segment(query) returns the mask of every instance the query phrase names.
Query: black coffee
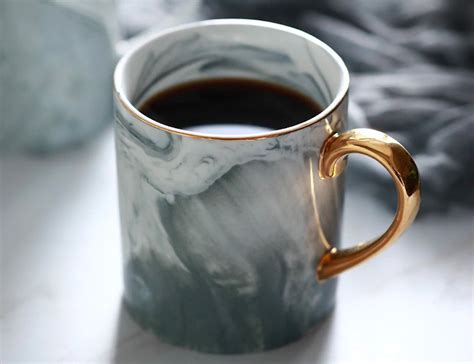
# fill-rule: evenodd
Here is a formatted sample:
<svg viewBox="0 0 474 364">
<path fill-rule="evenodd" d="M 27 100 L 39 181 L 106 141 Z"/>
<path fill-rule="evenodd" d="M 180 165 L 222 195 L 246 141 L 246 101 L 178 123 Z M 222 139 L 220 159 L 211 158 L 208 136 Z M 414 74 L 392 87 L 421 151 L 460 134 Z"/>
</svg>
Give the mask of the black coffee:
<svg viewBox="0 0 474 364">
<path fill-rule="evenodd" d="M 238 129 L 243 133 L 257 132 L 264 130 L 285 128 L 302 122 L 309 119 L 322 111 L 321 107 L 313 100 L 307 96 L 290 88 L 269 82 L 234 78 L 225 78 L 192 82 L 176 86 L 156 94 L 145 102 L 140 108 L 141 112 L 151 118 L 169 126 L 185 129 L 208 132 L 217 131 L 210 125 L 220 124 L 224 133 L 230 130 L 224 128 L 229 125 L 248 126 Z M 231 132 L 232 135 L 240 132 Z"/>
</svg>

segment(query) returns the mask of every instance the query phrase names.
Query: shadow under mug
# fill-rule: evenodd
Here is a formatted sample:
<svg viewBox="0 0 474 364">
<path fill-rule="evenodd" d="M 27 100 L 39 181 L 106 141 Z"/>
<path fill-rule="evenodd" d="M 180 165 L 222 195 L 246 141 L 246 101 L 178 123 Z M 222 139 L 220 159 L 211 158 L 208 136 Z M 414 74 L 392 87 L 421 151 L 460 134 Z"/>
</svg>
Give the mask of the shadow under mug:
<svg viewBox="0 0 474 364">
<path fill-rule="evenodd" d="M 277 24 L 250 20 L 226 19 L 200 22 L 175 28 L 152 36 L 123 57 L 115 70 L 116 140 L 125 282 L 125 302 L 131 314 L 143 327 L 151 329 L 166 342 L 201 351 L 219 353 L 245 353 L 275 348 L 298 339 L 332 309 L 335 299 L 336 275 L 372 256 L 395 240 L 413 221 L 420 203 L 419 175 L 415 164 L 408 152 L 394 139 L 378 131 L 367 129 L 347 130 L 347 98 L 349 83 L 348 71 L 339 56 L 321 41 L 299 30 Z M 228 76 L 270 81 L 293 88 L 311 97 L 325 108 L 320 114 L 291 127 L 261 133 L 235 136 L 200 133 L 176 128 L 148 118 L 137 109 L 142 102 L 155 93 L 184 82 Z M 385 233 L 373 240 L 348 249 L 339 249 L 345 156 L 351 153 L 365 154 L 380 162 L 392 176 L 398 192 L 398 208 L 393 222 Z"/>
</svg>

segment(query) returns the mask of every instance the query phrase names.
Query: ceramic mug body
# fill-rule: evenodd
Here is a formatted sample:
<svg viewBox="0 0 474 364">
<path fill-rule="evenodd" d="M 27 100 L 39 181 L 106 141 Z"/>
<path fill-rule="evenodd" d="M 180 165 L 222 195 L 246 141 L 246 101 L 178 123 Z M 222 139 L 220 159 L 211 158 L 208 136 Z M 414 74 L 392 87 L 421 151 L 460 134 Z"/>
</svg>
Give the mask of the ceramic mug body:
<svg viewBox="0 0 474 364">
<path fill-rule="evenodd" d="M 165 341 L 196 350 L 219 353 L 238 353 L 258 351 L 282 346 L 301 337 L 333 308 L 335 299 L 336 279 L 318 280 L 315 268 L 329 249 L 338 247 L 343 199 L 343 175 L 321 180 L 319 163 L 321 150 L 330 136 L 345 131 L 347 124 L 348 73 L 340 58 L 327 46 L 315 38 L 295 29 L 266 22 L 239 20 L 202 21 L 153 36 L 122 59 L 115 72 L 116 140 L 125 282 L 125 302 L 133 317 L 143 326 L 152 330 Z M 210 135 L 177 129 L 148 118 L 137 110 L 137 106 L 158 91 L 183 82 L 229 76 L 271 81 L 294 88 L 316 100 L 325 109 L 321 114 L 292 127 L 259 134 L 238 136 Z"/>
</svg>

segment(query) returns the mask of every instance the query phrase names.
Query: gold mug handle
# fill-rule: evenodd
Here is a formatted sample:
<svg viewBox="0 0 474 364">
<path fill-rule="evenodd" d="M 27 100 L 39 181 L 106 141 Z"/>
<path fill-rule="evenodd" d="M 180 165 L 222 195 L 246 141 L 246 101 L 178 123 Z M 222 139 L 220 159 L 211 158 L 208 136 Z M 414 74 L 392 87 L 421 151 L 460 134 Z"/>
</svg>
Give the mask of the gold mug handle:
<svg viewBox="0 0 474 364">
<path fill-rule="evenodd" d="M 319 174 L 322 179 L 335 177 L 343 170 L 346 161 L 343 157 L 351 153 L 359 153 L 373 158 L 383 165 L 393 178 L 398 196 L 398 205 L 395 217 L 388 229 L 379 237 L 371 241 L 360 243 L 353 247 L 345 249 L 329 248 L 321 258 L 317 268 L 318 280 L 324 280 L 330 278 L 368 259 L 397 239 L 409 226 L 413 221 L 419 209 L 420 203 L 420 181 L 417 166 L 408 151 L 394 139 L 384 133 L 370 129 L 361 128 L 347 131 L 340 134 L 334 134 L 327 139 L 321 149 L 319 164 Z"/>
</svg>

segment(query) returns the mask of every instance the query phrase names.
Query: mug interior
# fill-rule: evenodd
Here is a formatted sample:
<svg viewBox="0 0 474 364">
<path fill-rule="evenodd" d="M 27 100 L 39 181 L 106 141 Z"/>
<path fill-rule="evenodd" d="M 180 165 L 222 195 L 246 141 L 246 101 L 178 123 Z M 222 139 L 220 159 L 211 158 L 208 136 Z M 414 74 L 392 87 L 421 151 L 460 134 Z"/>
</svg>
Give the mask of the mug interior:
<svg viewBox="0 0 474 364">
<path fill-rule="evenodd" d="M 195 81 L 225 78 L 240 78 L 271 82 L 293 89 L 316 101 L 324 109 L 321 113 L 299 123 L 278 130 L 248 135 L 241 135 L 237 138 L 268 137 L 305 127 L 325 118 L 339 105 L 348 90 L 349 78 L 347 69 L 340 57 L 328 46 L 311 35 L 287 26 L 262 21 L 231 19 L 224 19 L 192 23 L 156 34 L 145 40 L 123 57 L 117 66 L 114 77 L 115 91 L 122 105 L 137 118 L 152 126 L 175 133 L 199 137 L 227 139 L 227 135 L 207 134 L 180 129 L 173 125 L 166 125 L 157 120 L 150 119 L 139 110 L 140 106 L 153 95 L 177 85 Z"/>
</svg>

